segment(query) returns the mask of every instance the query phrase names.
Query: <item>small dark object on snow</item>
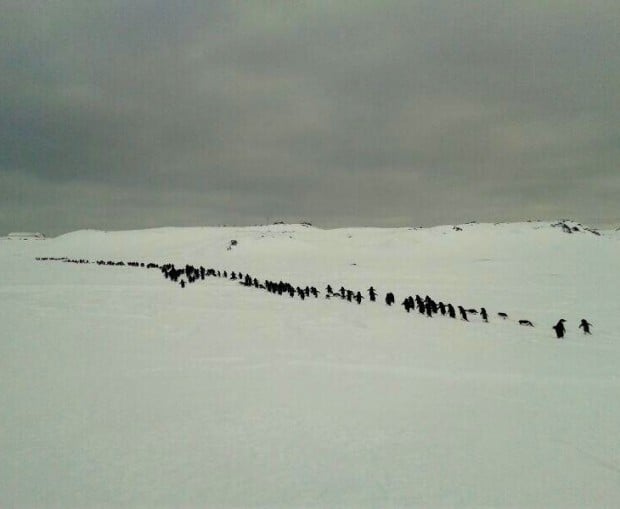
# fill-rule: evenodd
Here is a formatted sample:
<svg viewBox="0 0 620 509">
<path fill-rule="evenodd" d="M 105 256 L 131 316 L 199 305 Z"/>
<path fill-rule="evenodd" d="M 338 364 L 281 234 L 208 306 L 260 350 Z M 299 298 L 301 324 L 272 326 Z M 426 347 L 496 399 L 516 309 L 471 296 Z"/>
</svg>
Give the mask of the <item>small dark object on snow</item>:
<svg viewBox="0 0 620 509">
<path fill-rule="evenodd" d="M 372 285 L 367 291 L 369 292 L 369 295 L 370 301 L 375 302 L 376 298 L 376 292 Z"/>
<path fill-rule="evenodd" d="M 564 325 L 565 319 L 560 319 L 555 326 L 551 327 L 555 330 L 557 338 L 562 338 L 564 337 L 565 329 Z"/>
<path fill-rule="evenodd" d="M 586 319 L 582 319 L 580 323 L 579 328 L 583 328 L 584 335 L 585 334 L 591 334 L 590 329 L 590 328 L 592 325 L 591 323 L 587 322 L 587 320 Z"/>
<path fill-rule="evenodd" d="M 409 313 L 411 309 L 411 304 L 413 300 L 411 296 L 406 297 L 401 304 L 402 305 L 403 305 L 407 313 Z"/>
<path fill-rule="evenodd" d="M 456 315 L 454 307 L 450 302 L 447 307 L 448 313 L 451 318 L 456 318 Z"/>
<path fill-rule="evenodd" d="M 468 321 L 467 314 L 466 310 L 461 306 L 459 305 L 458 307 L 460 315 L 463 320 Z"/>
<path fill-rule="evenodd" d="M 483 321 L 488 322 L 488 315 L 486 310 L 483 306 L 480 311 L 480 314 L 483 320 Z"/>
</svg>

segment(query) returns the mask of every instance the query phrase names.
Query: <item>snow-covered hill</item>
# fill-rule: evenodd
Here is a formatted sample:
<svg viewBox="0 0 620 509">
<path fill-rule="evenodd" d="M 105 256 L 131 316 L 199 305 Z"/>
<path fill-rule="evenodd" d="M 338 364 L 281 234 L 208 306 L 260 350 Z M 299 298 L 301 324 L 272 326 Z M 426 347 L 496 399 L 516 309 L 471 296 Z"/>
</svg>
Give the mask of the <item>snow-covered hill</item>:
<svg viewBox="0 0 620 509">
<path fill-rule="evenodd" d="M 359 228 L 324 230 L 305 225 L 210 228 L 167 228 L 120 232 L 80 231 L 39 242 L 0 242 L 0 423 L 0 507 L 306 507 L 507 507 L 612 507 L 620 503 L 620 412 L 615 403 L 620 395 L 617 293 L 620 283 L 620 238 L 616 231 L 597 231 L 569 221 L 506 224 L 469 224 L 428 228 Z M 348 303 L 339 299 L 300 299 L 275 295 L 221 278 L 206 278 L 182 289 L 152 269 L 34 260 L 38 257 L 193 264 L 324 289 L 327 284 L 364 292 L 371 284 L 379 291 L 379 302 Z M 385 292 L 395 292 L 397 305 L 410 293 L 489 311 L 489 324 L 472 315 L 470 323 L 439 316 L 428 318 L 382 302 Z M 550 327 L 561 318 L 567 319 L 567 338 L 558 341 Z M 592 336 L 584 336 L 577 327 L 583 317 L 594 324 Z M 518 326 L 518 319 L 532 320 L 534 328 Z"/>
</svg>

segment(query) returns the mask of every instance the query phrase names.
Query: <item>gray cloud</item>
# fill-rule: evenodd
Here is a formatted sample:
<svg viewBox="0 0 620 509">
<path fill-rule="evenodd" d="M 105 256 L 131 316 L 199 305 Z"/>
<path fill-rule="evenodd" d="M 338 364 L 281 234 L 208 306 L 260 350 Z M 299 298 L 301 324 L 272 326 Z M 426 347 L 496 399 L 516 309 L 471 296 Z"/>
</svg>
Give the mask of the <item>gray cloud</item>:
<svg viewBox="0 0 620 509">
<path fill-rule="evenodd" d="M 615 1 L 498 2 L 494 1 L 283 2 L 55 1 L 0 0 L 0 140 L 0 231 L 35 229 L 54 234 L 77 228 L 136 228 L 161 225 L 255 223 L 269 220 L 310 220 L 322 226 L 432 224 L 476 220 L 498 221 L 567 216 L 596 224 L 620 223 L 616 200 L 620 179 L 616 161 L 620 155 L 620 37 L 617 29 L 620 7 Z"/>
</svg>

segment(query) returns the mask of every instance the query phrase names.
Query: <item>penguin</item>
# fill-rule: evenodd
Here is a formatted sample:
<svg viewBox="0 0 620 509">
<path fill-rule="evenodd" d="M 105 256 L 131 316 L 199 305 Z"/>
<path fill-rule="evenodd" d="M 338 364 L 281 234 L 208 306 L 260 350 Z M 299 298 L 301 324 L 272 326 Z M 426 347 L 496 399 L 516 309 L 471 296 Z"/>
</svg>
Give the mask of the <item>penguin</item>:
<svg viewBox="0 0 620 509">
<path fill-rule="evenodd" d="M 552 328 L 555 330 L 557 338 L 563 338 L 564 336 L 565 331 L 564 322 L 566 322 L 566 320 L 564 319 L 560 319 Z"/>
<path fill-rule="evenodd" d="M 460 305 L 458 306 L 459 312 L 463 320 L 468 321 L 469 321 L 467 317 L 467 313 L 465 309 L 461 306 Z"/>
<path fill-rule="evenodd" d="M 591 334 L 590 329 L 590 328 L 592 325 L 591 323 L 587 322 L 587 320 L 586 319 L 582 319 L 580 323 L 579 328 L 582 328 L 584 333 L 589 335 Z"/>
<path fill-rule="evenodd" d="M 484 322 L 488 322 L 488 315 L 486 310 L 483 306 L 480 310 L 480 314 Z"/>
</svg>

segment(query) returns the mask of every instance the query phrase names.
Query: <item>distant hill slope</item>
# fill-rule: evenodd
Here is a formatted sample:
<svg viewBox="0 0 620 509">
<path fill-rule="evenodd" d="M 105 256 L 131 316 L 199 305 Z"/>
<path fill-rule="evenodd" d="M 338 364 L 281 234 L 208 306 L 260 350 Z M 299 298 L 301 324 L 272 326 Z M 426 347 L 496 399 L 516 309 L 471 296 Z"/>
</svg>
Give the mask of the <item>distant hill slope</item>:
<svg viewBox="0 0 620 509">
<path fill-rule="evenodd" d="M 42 240 L 46 238 L 44 234 L 37 232 L 13 232 L 8 234 L 5 238 L 7 240 Z"/>
</svg>

